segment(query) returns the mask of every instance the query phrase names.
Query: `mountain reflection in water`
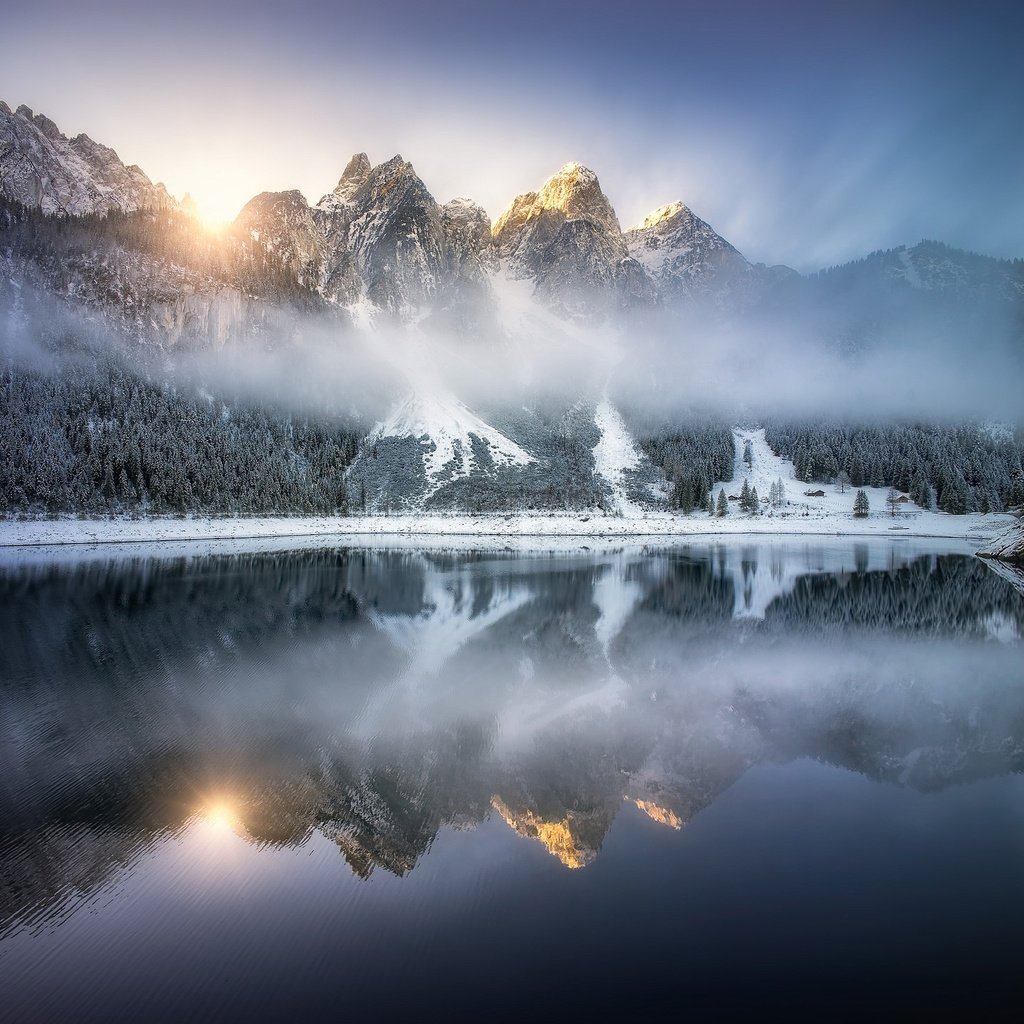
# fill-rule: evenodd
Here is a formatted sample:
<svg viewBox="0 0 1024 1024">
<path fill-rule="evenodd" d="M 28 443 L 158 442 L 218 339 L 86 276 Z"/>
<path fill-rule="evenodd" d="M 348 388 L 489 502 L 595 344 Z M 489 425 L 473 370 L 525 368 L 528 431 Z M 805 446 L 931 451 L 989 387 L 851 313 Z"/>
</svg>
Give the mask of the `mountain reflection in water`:
<svg viewBox="0 0 1024 1024">
<path fill-rule="evenodd" d="M 1024 598 L 982 562 L 962 554 L 921 553 L 911 545 L 839 542 L 730 544 L 572 554 L 435 554 L 348 549 L 0 567 L 0 678 L 3 686 L 0 877 L 0 936 L 58 926 L 95 892 L 138 867 L 165 841 L 183 842 L 202 822 L 270 850 L 329 840 L 356 877 L 409 875 L 443 832 L 503 822 L 573 870 L 594 865 L 617 817 L 626 806 L 677 833 L 754 767 L 808 759 L 921 793 L 1018 772 L 1024 767 L 1024 692 L 1021 669 Z"/>
</svg>

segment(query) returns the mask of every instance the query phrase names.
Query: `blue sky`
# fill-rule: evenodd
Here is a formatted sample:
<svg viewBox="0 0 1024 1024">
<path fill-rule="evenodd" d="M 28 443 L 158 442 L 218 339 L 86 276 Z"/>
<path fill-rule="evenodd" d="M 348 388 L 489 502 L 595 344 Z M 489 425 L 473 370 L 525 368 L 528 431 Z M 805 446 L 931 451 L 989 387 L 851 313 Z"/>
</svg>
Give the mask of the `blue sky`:
<svg viewBox="0 0 1024 1024">
<path fill-rule="evenodd" d="M 300 188 L 313 203 L 333 186 L 351 151 L 366 150 L 375 163 L 401 151 L 440 200 L 468 194 L 496 216 L 515 193 L 536 187 L 561 164 L 575 158 L 595 168 L 625 227 L 665 202 L 680 198 L 753 259 L 811 269 L 925 237 L 1001 256 L 1024 256 L 1024 64 L 1019 53 L 1024 6 L 1006 3 L 830 2 L 573 2 L 469 3 L 462 0 L 342 2 L 148 4 L 99 1 L 89 5 L 40 0 L 4 15 L 0 98 L 45 112 L 69 134 L 85 131 L 181 194 L 189 189 L 211 213 L 228 216 L 259 190 Z"/>
</svg>

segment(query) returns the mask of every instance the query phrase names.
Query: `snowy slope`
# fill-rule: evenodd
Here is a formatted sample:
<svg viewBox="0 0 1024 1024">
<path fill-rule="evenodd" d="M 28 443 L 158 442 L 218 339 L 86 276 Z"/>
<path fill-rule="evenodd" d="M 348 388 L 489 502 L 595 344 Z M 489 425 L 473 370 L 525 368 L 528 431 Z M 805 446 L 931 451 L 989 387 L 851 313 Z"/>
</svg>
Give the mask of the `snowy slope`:
<svg viewBox="0 0 1024 1024">
<path fill-rule="evenodd" d="M 533 457 L 505 435 L 488 424 L 453 397 L 437 395 L 411 395 L 404 400 L 387 420 L 371 433 L 371 438 L 410 438 L 418 441 L 422 450 L 423 463 L 428 482 L 433 490 L 439 483 L 442 472 L 449 471 L 448 479 L 469 476 L 477 462 L 473 449 L 473 438 L 485 445 L 495 466 L 524 466 L 534 461 Z"/>
<path fill-rule="evenodd" d="M 605 395 L 595 409 L 595 422 L 602 435 L 594 450 L 595 470 L 608 484 L 612 492 L 612 510 L 629 516 L 642 515 L 643 510 L 628 498 L 625 489 L 625 472 L 639 466 L 641 459 L 622 417 Z"/>
</svg>

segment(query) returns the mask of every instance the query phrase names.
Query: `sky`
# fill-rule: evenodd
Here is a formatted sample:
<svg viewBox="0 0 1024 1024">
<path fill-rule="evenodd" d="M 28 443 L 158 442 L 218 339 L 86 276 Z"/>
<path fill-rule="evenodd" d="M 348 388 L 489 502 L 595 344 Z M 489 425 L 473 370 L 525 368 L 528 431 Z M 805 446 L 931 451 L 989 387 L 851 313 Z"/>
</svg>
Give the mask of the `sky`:
<svg viewBox="0 0 1024 1024">
<path fill-rule="evenodd" d="M 1024 5 L 998 2 L 794 0 L 489 2 L 458 0 L 294 0 L 288 3 L 178 0 L 175 4 L 113 1 L 38 0 L 3 12 L 0 98 L 50 116 L 68 136 L 84 131 L 182 196 L 188 191 L 212 219 L 228 219 L 260 191 L 299 188 L 312 203 L 333 188 L 350 154 L 365 150 L 375 164 L 401 152 L 440 202 L 461 194 L 477 200 L 495 219 L 515 194 L 534 189 L 567 160 L 593 167 L 626 228 L 663 203 L 679 198 L 753 260 L 811 270 L 926 237 L 1005 258 L 1024 256 L 1024 61 L 1020 56 Z"/>
</svg>

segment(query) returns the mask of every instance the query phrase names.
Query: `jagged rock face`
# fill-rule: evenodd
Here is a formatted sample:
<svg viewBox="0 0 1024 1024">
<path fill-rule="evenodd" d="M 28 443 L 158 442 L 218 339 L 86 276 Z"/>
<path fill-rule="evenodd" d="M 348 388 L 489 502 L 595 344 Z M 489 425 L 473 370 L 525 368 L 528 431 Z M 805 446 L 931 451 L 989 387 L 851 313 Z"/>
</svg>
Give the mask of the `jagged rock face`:
<svg viewBox="0 0 1024 1024">
<path fill-rule="evenodd" d="M 348 220 L 344 246 L 335 248 L 328 267 L 343 266 L 348 259 L 360 279 L 366 297 L 377 306 L 398 314 L 415 310 L 453 311 L 469 306 L 475 308 L 486 301 L 488 293 L 487 273 L 493 266 L 487 212 L 467 199 L 455 199 L 442 208 L 428 191 L 410 164 L 398 156 L 370 170 L 361 184 L 354 186 L 366 168 L 361 158 L 354 158 L 333 197 L 329 216 L 335 219 L 332 228 L 341 239 L 340 217 Z M 347 197 L 342 210 L 337 200 L 339 192 Z"/>
<path fill-rule="evenodd" d="M 416 174 L 411 164 L 398 156 L 371 170 L 369 177 L 353 194 L 353 204 L 357 210 L 349 229 L 349 246 L 369 298 L 376 306 L 395 312 L 427 305 L 437 297 L 447 269 L 441 209 Z"/>
<path fill-rule="evenodd" d="M 561 214 L 561 221 L 588 220 L 612 236 L 622 233 L 617 218 L 607 198 L 601 190 L 599 180 L 594 172 L 577 163 L 568 163 L 545 182 L 539 192 L 531 192 L 516 197 L 509 208 L 495 222 L 493 233 L 498 245 L 504 247 L 515 240 L 530 222 L 551 213 Z"/>
<path fill-rule="evenodd" d="M 357 191 L 368 179 L 372 169 L 367 153 L 358 153 L 353 155 L 346 166 L 334 191 L 324 196 L 318 205 L 318 210 L 331 211 L 350 206 Z"/>
<path fill-rule="evenodd" d="M 658 208 L 625 235 L 630 254 L 644 269 L 666 304 L 707 299 L 722 302 L 735 297 L 737 292 L 752 285 L 755 278 L 754 270 L 736 249 L 679 201 Z"/>
<path fill-rule="evenodd" d="M 650 303 L 655 297 L 641 265 L 630 258 L 617 218 L 593 171 L 573 162 L 563 167 L 538 190 L 518 196 L 494 225 L 493 236 L 500 253 L 516 275 L 535 278 L 539 296 L 571 313 L 604 312 L 617 305 Z"/>
<path fill-rule="evenodd" d="M 312 211 L 312 216 L 322 237 L 324 260 L 320 290 L 329 300 L 346 306 L 358 300 L 363 290 L 363 285 L 349 246 L 349 230 L 356 211 L 353 198 L 368 178 L 372 167 L 366 153 L 357 153 L 349 160 L 334 191 L 324 196 Z"/>
<path fill-rule="evenodd" d="M 155 185 L 137 166 L 124 166 L 115 151 L 82 134 L 68 140 L 48 117 L 34 114 L 29 107 L 21 106 L 13 113 L 5 103 L 0 102 L 0 195 L 30 207 L 38 207 L 48 213 L 80 215 L 118 210 L 127 211 L 170 207 L 175 203 L 162 184 Z"/>
<path fill-rule="evenodd" d="M 442 208 L 429 193 L 410 165 L 399 156 L 373 169 L 362 152 L 351 158 L 336 188 L 311 209 L 299 192 L 265 193 L 250 201 L 236 220 L 235 229 L 280 256 L 295 275 L 298 283 L 344 306 L 365 297 L 376 306 L 398 314 L 427 306 L 440 310 L 483 301 L 488 292 L 487 275 L 494 265 L 489 219 L 482 208 L 466 199 L 455 199 Z"/>
<path fill-rule="evenodd" d="M 492 242 L 490 221 L 485 209 L 467 198 L 456 198 L 442 206 L 442 226 L 451 257 L 459 272 L 469 276 L 476 276 L 485 270 L 494 269 L 497 260 Z"/>
<path fill-rule="evenodd" d="M 294 274 L 297 282 L 304 287 L 314 289 L 321 287 L 323 281 L 326 253 L 324 233 L 314 219 L 313 212 L 299 191 L 263 193 L 249 201 L 234 221 L 234 227 L 242 236 L 262 245 L 266 250 L 277 255 Z"/>
<path fill-rule="evenodd" d="M 576 314 L 603 313 L 615 308 L 629 308 L 638 304 L 652 304 L 656 299 L 656 291 L 640 265 L 626 255 L 620 239 L 607 235 L 594 223 L 583 219 L 565 222 L 551 243 L 540 252 L 536 270 L 537 294 L 555 306 Z"/>
</svg>

